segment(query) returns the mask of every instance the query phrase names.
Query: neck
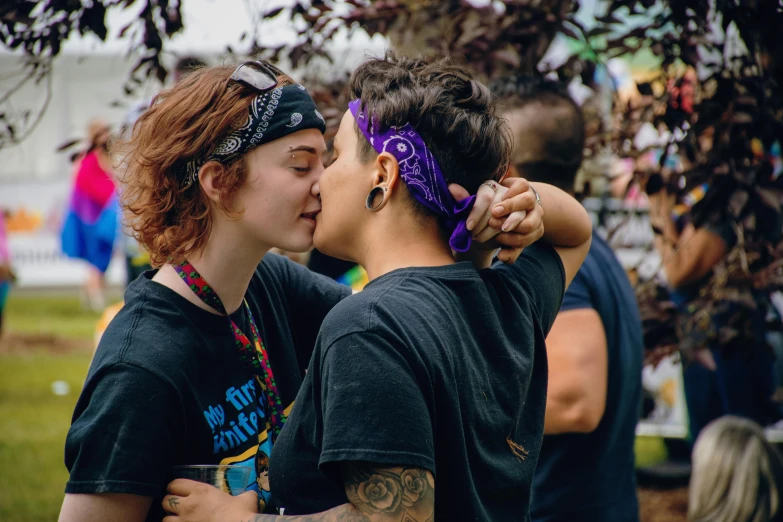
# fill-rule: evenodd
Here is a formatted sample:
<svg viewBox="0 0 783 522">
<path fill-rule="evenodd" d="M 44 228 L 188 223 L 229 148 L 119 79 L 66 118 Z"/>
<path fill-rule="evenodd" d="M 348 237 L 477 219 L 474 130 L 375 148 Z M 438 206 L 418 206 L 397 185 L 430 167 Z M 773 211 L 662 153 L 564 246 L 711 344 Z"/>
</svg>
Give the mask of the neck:
<svg viewBox="0 0 783 522">
<path fill-rule="evenodd" d="M 220 230 L 224 228 L 216 222 L 206 244 L 198 253 L 190 255 L 188 260 L 219 296 L 228 314 L 235 312 L 241 305 L 256 267 L 269 249 L 264 247 L 247 248 L 254 241 L 240 239 L 241 234 L 232 231 Z M 185 283 L 170 265 L 165 265 L 152 279 L 172 289 L 199 307 L 217 314 L 218 312 L 203 302 Z"/>
<path fill-rule="evenodd" d="M 402 268 L 443 266 L 455 263 L 450 246 L 443 241 L 438 224 L 433 220 L 427 220 L 426 224 L 412 215 L 406 207 L 405 216 L 401 219 L 390 212 L 385 216 L 378 215 L 377 223 L 370 223 L 362 253 L 357 260 L 367 271 L 369 280 L 372 280 L 394 270 Z"/>
</svg>

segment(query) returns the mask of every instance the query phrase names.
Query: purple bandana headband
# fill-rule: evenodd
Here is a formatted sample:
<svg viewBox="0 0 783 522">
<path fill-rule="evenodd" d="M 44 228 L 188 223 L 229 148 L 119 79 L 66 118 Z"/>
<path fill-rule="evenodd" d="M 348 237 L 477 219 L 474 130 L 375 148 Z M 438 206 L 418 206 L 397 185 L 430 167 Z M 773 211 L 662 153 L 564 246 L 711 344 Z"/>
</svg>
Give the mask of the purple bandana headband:
<svg viewBox="0 0 783 522">
<path fill-rule="evenodd" d="M 475 199 L 474 195 L 457 202 L 450 193 L 442 171 L 421 137 L 409 123 L 399 128 L 390 127 L 383 133 L 376 127 L 371 127 L 370 120 L 361 109 L 361 99 L 355 99 L 348 104 L 361 132 L 378 153 L 387 152 L 393 155 L 398 161 L 401 177 L 414 198 L 426 207 L 438 215 L 444 225 L 452 232 L 449 242 L 452 249 L 458 252 L 466 252 L 471 245 L 472 237 L 466 225 L 466 220 L 473 206 Z"/>
</svg>

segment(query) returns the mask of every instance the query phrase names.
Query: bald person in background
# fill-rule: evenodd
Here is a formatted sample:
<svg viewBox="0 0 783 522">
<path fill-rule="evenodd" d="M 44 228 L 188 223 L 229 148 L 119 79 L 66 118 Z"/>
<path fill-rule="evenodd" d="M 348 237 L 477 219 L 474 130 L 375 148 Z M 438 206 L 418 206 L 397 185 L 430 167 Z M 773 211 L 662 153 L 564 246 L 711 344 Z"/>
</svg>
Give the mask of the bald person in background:
<svg viewBox="0 0 783 522">
<path fill-rule="evenodd" d="M 626 274 L 610 247 L 598 234 L 594 234 L 592 245 L 585 261 L 565 294 L 560 312 L 546 340 L 549 372 L 544 439 L 534 480 L 531 513 L 532 522 L 579 521 L 635 522 L 639 520 L 634 463 L 635 428 L 640 416 L 643 348 L 642 328 L 634 293 Z M 500 80 L 492 88 L 501 97 L 514 137 L 513 174 L 534 181 L 549 183 L 573 194 L 574 182 L 582 160 L 585 137 L 583 114 L 566 90 L 556 83 L 536 78 L 514 77 Z"/>
</svg>

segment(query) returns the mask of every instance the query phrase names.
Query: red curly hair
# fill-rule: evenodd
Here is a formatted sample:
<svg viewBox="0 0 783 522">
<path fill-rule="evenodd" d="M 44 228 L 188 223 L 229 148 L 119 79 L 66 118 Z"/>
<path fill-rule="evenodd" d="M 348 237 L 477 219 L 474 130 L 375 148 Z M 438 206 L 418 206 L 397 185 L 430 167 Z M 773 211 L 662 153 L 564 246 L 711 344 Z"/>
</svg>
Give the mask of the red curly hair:
<svg viewBox="0 0 783 522">
<path fill-rule="evenodd" d="M 222 138 L 245 123 L 251 101 L 258 93 L 253 89 L 229 81 L 234 67 L 220 66 L 196 70 L 171 88 L 161 92 L 134 125 L 131 137 L 114 145 L 122 159 L 119 171 L 124 185 L 121 198 L 126 220 L 137 240 L 150 254 L 151 264 L 156 267 L 166 263 L 177 263 L 204 247 L 212 229 L 213 215 L 209 200 L 197 183 L 183 189 L 184 168 L 190 159 L 209 155 Z M 219 207 L 230 216 L 239 217 L 241 212 L 232 211 L 229 206 L 233 196 L 244 185 L 246 174 L 242 157 L 225 164 L 215 183 L 220 195 Z M 278 87 L 295 83 L 289 76 L 278 76 Z"/>
</svg>

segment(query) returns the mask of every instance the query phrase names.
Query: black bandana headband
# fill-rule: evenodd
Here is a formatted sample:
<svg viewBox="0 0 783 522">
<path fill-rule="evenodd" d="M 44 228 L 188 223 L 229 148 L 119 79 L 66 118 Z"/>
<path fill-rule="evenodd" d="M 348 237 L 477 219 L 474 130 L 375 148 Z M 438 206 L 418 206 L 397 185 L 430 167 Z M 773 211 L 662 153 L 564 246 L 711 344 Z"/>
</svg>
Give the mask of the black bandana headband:
<svg viewBox="0 0 783 522">
<path fill-rule="evenodd" d="M 208 161 L 216 161 L 224 163 L 261 145 L 302 130 L 314 128 L 324 133 L 326 129 L 324 118 L 318 111 L 314 102 L 302 85 L 289 85 L 264 92 L 254 98 L 249 108 L 248 118 L 244 125 L 226 136 L 208 156 L 192 159 L 187 163 L 182 181 L 184 189 L 190 187 L 197 179 L 200 168 Z"/>
</svg>

